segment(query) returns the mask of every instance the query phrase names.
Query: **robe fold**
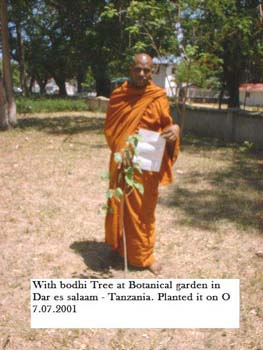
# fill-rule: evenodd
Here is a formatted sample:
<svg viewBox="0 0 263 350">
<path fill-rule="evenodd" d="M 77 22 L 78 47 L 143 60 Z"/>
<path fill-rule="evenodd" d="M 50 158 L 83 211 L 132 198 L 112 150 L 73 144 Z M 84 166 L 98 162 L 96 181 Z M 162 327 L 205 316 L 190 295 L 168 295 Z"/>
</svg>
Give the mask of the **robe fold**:
<svg viewBox="0 0 263 350">
<path fill-rule="evenodd" d="M 154 261 L 155 225 L 155 212 L 158 196 L 158 184 L 164 185 L 172 182 L 172 166 L 177 158 L 179 150 L 179 139 L 172 144 L 166 145 L 160 171 L 158 172 L 143 171 L 143 173 L 135 172 L 135 177 L 137 181 L 143 184 L 145 193 L 141 194 L 135 189 L 128 195 L 124 195 L 124 211 L 122 214 L 122 207 L 116 198 L 111 199 L 108 204 L 113 210 L 107 213 L 105 224 L 105 241 L 109 244 L 123 256 L 123 229 L 126 236 L 127 255 L 129 264 L 138 267 L 146 267 L 152 265 Z M 104 131 L 107 142 L 111 150 L 110 165 L 110 183 L 109 187 L 113 189 L 119 186 L 118 179 L 119 170 L 117 164 L 114 160 L 114 153 L 119 151 L 126 145 L 126 141 L 128 136 L 138 132 L 139 128 L 160 132 L 167 127 L 173 124 L 169 109 L 169 103 L 164 90 L 151 83 L 144 88 L 137 89 L 130 86 L 127 81 L 118 88 L 114 90 L 111 96 L 107 112 Z"/>
</svg>

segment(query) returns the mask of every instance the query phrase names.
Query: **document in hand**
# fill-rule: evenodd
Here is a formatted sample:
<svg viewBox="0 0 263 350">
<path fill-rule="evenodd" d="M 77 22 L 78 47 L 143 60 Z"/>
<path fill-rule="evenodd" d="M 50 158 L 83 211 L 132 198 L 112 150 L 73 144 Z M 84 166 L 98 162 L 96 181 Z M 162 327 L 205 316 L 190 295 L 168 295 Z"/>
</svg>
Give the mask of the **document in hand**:
<svg viewBox="0 0 263 350">
<path fill-rule="evenodd" d="M 160 168 L 162 161 L 165 145 L 165 139 L 157 132 L 151 131 L 144 129 L 139 129 L 138 133 L 142 136 L 142 140 L 138 144 L 137 149 L 138 155 L 133 157 L 133 162 L 139 162 L 142 170 L 158 172 Z"/>
</svg>

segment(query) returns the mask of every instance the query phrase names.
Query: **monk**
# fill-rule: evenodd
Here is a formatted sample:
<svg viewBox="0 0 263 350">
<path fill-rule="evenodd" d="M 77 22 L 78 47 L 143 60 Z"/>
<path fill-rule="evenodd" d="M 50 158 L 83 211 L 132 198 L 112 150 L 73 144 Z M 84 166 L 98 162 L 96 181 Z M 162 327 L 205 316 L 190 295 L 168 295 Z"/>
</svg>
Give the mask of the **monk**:
<svg viewBox="0 0 263 350">
<path fill-rule="evenodd" d="M 142 268 L 148 268 L 152 273 L 157 274 L 161 271 L 161 266 L 155 259 L 154 255 L 155 233 L 155 212 L 158 196 L 158 186 L 172 183 L 172 166 L 177 159 L 179 148 L 179 137 L 180 129 L 178 125 L 174 124 L 170 115 L 168 99 L 164 90 L 153 83 L 152 78 L 153 63 L 151 57 L 143 52 L 135 56 L 130 67 L 130 79 L 114 90 L 110 98 L 104 129 L 107 142 L 111 151 L 110 166 L 110 189 L 118 187 L 119 172 L 123 170 L 114 160 L 114 152 L 121 152 L 126 145 L 127 137 L 137 132 L 141 128 L 161 133 L 166 141 L 166 146 L 161 167 L 159 172 L 144 171 L 135 173 L 135 179 L 144 185 L 144 194 L 135 189 L 124 197 L 123 210 L 120 205 L 120 201 L 115 198 L 109 199 L 109 205 L 113 210 L 107 213 L 105 224 L 105 237 L 108 244 L 122 256 L 124 255 L 123 238 L 123 231 L 125 231 L 128 263 L 132 266 Z M 122 161 L 125 162 L 125 156 Z"/>
</svg>

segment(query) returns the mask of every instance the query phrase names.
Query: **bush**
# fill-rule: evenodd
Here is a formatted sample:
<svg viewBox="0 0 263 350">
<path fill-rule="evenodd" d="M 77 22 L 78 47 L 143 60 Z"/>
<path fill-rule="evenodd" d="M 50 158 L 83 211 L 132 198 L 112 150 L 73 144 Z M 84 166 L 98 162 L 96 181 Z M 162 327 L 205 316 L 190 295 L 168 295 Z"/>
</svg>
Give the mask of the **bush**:
<svg viewBox="0 0 263 350">
<path fill-rule="evenodd" d="M 84 99 L 74 98 L 69 97 L 65 98 L 51 97 L 23 97 L 21 96 L 16 98 L 17 110 L 18 113 L 31 113 L 48 112 L 75 111 L 87 111 L 87 105 Z"/>
</svg>

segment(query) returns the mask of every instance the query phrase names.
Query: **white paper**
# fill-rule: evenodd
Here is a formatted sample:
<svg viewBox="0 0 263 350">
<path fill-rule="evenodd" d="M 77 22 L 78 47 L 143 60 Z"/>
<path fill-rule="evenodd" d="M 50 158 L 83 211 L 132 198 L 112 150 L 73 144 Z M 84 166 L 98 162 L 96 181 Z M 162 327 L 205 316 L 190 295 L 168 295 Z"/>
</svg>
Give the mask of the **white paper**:
<svg viewBox="0 0 263 350">
<path fill-rule="evenodd" d="M 151 131 L 144 129 L 139 129 L 138 133 L 142 136 L 142 140 L 138 144 L 137 149 L 138 155 L 133 157 L 133 162 L 140 162 L 140 168 L 143 170 L 158 172 L 160 169 L 164 152 L 165 144 L 165 139 L 157 132 Z"/>
</svg>

